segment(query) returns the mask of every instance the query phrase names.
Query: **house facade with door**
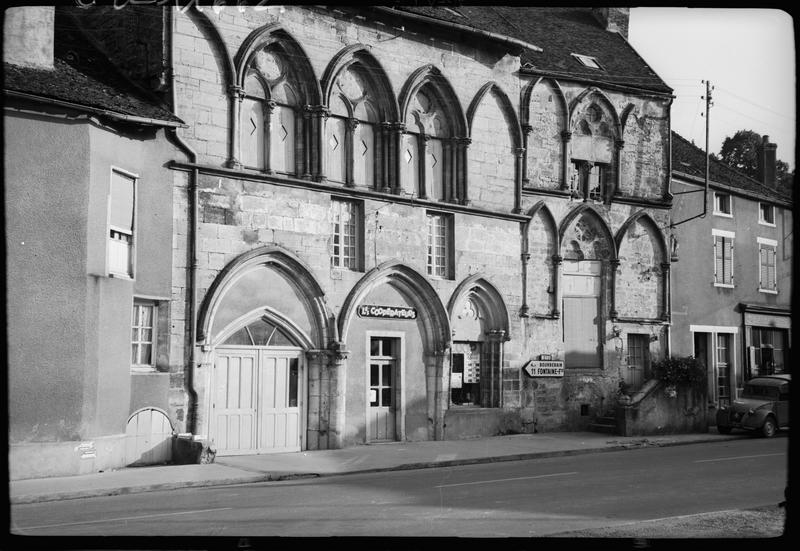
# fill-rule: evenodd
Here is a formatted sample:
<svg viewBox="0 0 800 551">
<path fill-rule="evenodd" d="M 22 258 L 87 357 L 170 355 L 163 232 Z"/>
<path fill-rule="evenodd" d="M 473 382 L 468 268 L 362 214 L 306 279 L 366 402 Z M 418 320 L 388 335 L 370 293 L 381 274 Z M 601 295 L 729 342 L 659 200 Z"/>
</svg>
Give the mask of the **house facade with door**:
<svg viewBox="0 0 800 551">
<path fill-rule="evenodd" d="M 134 52 L 121 37 L 145 21 L 167 31 L 147 39 L 149 52 L 163 52 L 165 82 L 174 112 L 187 126 L 176 131 L 180 148 L 172 160 L 172 262 L 170 309 L 170 415 L 178 429 L 212 445 L 219 455 L 334 448 L 390 440 L 435 440 L 524 432 L 583 429 L 615 400 L 622 380 L 635 387 L 647 378 L 648 361 L 668 354 L 669 257 L 664 229 L 669 220 L 669 111 L 671 91 L 625 41 L 627 9 L 451 8 L 326 8 L 306 6 L 221 7 L 210 9 L 129 6 L 119 10 L 94 6 L 73 10 L 111 58 L 137 79 Z"/>
<path fill-rule="evenodd" d="M 171 112 L 112 71 L 99 53 L 77 35 L 74 26 L 56 16 L 54 7 L 16 7 L 4 12 L 4 210 L 5 214 L 9 479 L 82 474 L 137 464 L 169 460 L 173 427 L 168 413 L 172 234 L 172 172 L 164 167 L 177 153 L 164 134 L 181 123 Z"/>
<path fill-rule="evenodd" d="M 673 234 L 677 246 L 673 260 L 672 345 L 676 355 L 695 356 L 708 367 L 710 405 L 711 409 L 728 404 L 740 394 L 746 381 L 759 375 L 790 372 L 791 315 L 793 240 L 793 200 L 790 192 L 778 186 L 775 179 L 776 147 L 765 138 L 759 153 L 762 179 L 756 181 L 714 160 L 710 160 L 708 192 L 705 187 L 705 155 L 702 150 L 673 132 L 672 192 L 675 196 L 672 214 Z M 706 216 L 698 217 L 703 211 L 706 193 Z"/>
</svg>

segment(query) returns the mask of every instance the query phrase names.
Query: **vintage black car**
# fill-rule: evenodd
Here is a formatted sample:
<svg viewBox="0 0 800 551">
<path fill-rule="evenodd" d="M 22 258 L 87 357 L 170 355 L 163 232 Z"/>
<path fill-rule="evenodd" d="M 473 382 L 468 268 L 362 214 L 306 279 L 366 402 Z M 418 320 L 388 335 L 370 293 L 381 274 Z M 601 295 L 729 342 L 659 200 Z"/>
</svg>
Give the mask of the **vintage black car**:
<svg viewBox="0 0 800 551">
<path fill-rule="evenodd" d="M 717 411 L 716 420 L 718 431 L 723 434 L 728 434 L 734 428 L 760 432 L 764 437 L 772 437 L 780 429 L 788 428 L 789 420 L 789 388 L 791 377 L 788 373 L 756 377 L 746 382 L 742 396 L 734 401 L 730 406 L 723 406 Z"/>
</svg>

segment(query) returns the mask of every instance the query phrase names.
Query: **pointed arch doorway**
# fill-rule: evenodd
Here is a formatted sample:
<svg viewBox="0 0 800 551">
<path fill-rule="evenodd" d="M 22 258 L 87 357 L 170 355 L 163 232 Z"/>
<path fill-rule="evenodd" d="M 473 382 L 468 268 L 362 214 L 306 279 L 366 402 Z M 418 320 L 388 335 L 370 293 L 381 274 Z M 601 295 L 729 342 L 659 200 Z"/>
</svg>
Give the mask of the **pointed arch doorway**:
<svg viewBox="0 0 800 551">
<path fill-rule="evenodd" d="M 216 347 L 211 389 L 211 428 L 218 455 L 235 455 L 299 451 L 303 448 L 304 419 L 305 371 L 302 348 L 296 345 L 288 334 L 265 315 L 241 326 Z"/>
</svg>

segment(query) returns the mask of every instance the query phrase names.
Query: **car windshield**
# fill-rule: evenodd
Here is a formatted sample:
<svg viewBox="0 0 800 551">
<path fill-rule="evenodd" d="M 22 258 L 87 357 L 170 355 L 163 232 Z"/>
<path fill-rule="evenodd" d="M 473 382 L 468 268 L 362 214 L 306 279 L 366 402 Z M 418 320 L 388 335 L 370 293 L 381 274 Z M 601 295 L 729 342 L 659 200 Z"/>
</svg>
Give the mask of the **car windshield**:
<svg viewBox="0 0 800 551">
<path fill-rule="evenodd" d="M 778 393 L 777 387 L 754 385 L 749 384 L 744 387 L 743 397 L 748 398 L 754 398 L 758 399 L 771 400 L 777 399 Z"/>
</svg>

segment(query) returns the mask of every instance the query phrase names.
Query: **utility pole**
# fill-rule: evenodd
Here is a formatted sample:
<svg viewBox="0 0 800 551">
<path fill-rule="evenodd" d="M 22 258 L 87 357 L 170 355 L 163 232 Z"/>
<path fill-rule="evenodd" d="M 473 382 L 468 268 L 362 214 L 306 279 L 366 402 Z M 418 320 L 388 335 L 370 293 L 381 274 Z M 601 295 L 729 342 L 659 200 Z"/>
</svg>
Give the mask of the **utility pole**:
<svg viewBox="0 0 800 551">
<path fill-rule="evenodd" d="M 706 85 L 706 91 L 705 96 L 701 96 L 701 99 L 705 99 L 706 107 L 704 116 L 706 120 L 705 145 L 705 170 L 704 193 L 703 209 L 702 213 L 681 221 L 670 223 L 670 229 L 682 224 L 698 218 L 704 218 L 707 214 L 707 208 L 709 188 L 709 166 L 710 162 L 709 145 L 710 108 L 713 104 L 711 94 L 714 88 L 708 80 L 700 81 Z M 689 194 L 698 192 L 701 190 L 692 190 L 690 191 L 676 192 L 675 195 Z"/>
<path fill-rule="evenodd" d="M 710 107 L 713 105 L 711 93 L 714 88 L 708 80 L 705 81 L 706 87 L 706 93 L 705 97 L 706 103 L 705 117 L 706 121 L 705 152 L 705 193 L 703 217 L 705 217 L 707 210 L 707 205 L 709 186 L 709 137 L 710 115 Z"/>
</svg>

